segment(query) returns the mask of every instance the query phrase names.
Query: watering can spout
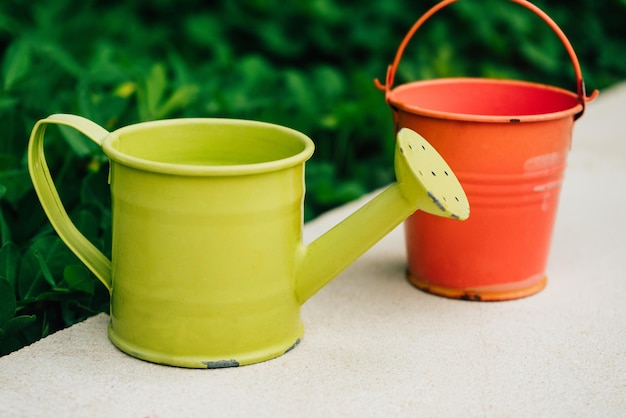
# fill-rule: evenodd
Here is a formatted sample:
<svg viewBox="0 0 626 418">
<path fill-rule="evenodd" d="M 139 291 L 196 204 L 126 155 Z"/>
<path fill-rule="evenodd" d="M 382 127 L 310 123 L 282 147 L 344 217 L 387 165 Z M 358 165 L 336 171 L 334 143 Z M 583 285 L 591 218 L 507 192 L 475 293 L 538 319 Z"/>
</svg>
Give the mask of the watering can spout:
<svg viewBox="0 0 626 418">
<path fill-rule="evenodd" d="M 296 293 L 298 301 L 302 304 L 366 251 L 414 212 L 419 209 L 431 214 L 464 221 L 469 215 L 469 206 L 466 196 L 455 175 L 438 153 L 426 140 L 412 130 L 405 128 L 398 132 L 395 153 L 395 170 L 397 181 L 388 187 L 354 213 L 308 245 L 300 248 L 296 277 Z"/>
</svg>

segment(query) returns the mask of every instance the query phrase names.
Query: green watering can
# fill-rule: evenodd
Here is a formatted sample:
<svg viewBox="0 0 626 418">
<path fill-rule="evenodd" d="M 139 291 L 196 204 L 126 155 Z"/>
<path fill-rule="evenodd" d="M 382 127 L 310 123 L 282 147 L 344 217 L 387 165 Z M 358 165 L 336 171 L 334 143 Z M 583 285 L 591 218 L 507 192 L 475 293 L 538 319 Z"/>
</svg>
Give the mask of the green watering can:
<svg viewBox="0 0 626 418">
<path fill-rule="evenodd" d="M 135 124 L 110 132 L 83 117 L 58 113 L 36 123 L 31 135 L 28 154 L 30 173 L 41 204 L 59 236 L 111 293 L 109 337 L 118 348 L 132 356 L 160 364 L 193 368 L 217 368 L 244 365 L 272 359 L 292 349 L 303 337 L 300 306 L 354 260 L 416 210 L 462 220 L 469 216 L 469 206 L 464 192 L 450 168 L 428 142 L 407 128 L 398 133 L 395 160 L 397 181 L 364 206 L 309 245 L 302 244 L 304 185 L 304 163 L 313 154 L 314 144 L 306 135 L 290 129 L 262 122 L 225 119 L 175 119 Z M 112 256 L 110 261 L 73 226 L 58 196 L 44 157 L 44 132 L 50 124 L 71 126 L 101 146 L 110 161 L 110 184 L 112 199 Z"/>
</svg>

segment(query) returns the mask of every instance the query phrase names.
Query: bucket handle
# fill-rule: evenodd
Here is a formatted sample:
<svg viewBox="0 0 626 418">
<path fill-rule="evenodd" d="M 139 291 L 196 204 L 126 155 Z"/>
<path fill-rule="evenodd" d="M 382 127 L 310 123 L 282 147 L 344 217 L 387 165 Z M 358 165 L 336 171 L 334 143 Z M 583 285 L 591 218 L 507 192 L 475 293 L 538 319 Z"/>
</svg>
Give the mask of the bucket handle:
<svg viewBox="0 0 626 418">
<path fill-rule="evenodd" d="M 594 100 L 598 96 L 598 91 L 594 90 L 589 97 L 586 95 L 586 91 L 581 69 L 578 59 L 572 46 L 565 34 L 560 28 L 548 15 L 535 5 L 526 0 L 509 0 L 523 6 L 533 12 L 543 20 L 556 34 L 563 44 L 572 62 L 576 78 L 578 101 L 582 106 L 582 110 L 573 118 L 578 119 L 585 111 L 586 102 Z M 460 0 L 443 0 L 430 9 L 417 21 L 413 25 L 403 39 L 396 53 L 393 63 L 387 67 L 386 81 L 384 85 L 378 79 L 374 79 L 374 83 L 378 89 L 385 92 L 385 97 L 388 103 L 391 89 L 393 85 L 397 68 L 407 45 L 418 29 L 434 14 L 445 7 Z"/>
</svg>

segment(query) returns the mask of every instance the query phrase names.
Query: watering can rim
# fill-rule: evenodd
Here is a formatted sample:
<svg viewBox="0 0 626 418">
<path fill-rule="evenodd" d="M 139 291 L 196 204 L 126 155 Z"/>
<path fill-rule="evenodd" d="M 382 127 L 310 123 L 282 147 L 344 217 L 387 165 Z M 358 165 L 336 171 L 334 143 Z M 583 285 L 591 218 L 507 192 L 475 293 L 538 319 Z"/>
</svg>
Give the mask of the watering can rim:
<svg viewBox="0 0 626 418">
<path fill-rule="evenodd" d="M 450 77 L 415 81 L 399 85 L 390 90 L 387 96 L 388 104 L 395 109 L 399 109 L 423 116 L 449 120 L 484 122 L 502 123 L 523 122 L 536 122 L 561 119 L 567 117 L 578 115 L 583 109 L 583 105 L 578 100 L 578 95 L 570 90 L 540 83 L 520 80 L 484 78 L 478 77 Z M 419 85 L 450 85 L 455 83 L 474 84 L 494 84 L 533 88 L 569 96 L 572 100 L 572 106 L 562 110 L 553 112 L 525 114 L 490 115 L 471 113 L 464 113 L 436 110 L 402 101 L 396 97 L 400 92 L 414 88 Z"/>
<path fill-rule="evenodd" d="M 110 132 L 102 141 L 102 148 L 105 154 L 113 161 L 135 169 L 163 174 L 190 176 L 230 176 L 251 175 L 272 172 L 281 169 L 285 169 L 300 165 L 306 161 L 313 155 L 315 147 L 313 140 L 303 133 L 281 125 L 253 120 L 225 118 L 174 118 L 136 123 L 122 127 Z M 151 127 L 195 124 L 202 125 L 213 125 L 251 127 L 262 127 L 275 132 L 281 132 L 299 140 L 302 145 L 302 150 L 287 157 L 264 162 L 232 164 L 232 165 L 181 164 L 161 162 L 132 156 L 116 148 L 115 145 L 121 135 Z"/>
</svg>

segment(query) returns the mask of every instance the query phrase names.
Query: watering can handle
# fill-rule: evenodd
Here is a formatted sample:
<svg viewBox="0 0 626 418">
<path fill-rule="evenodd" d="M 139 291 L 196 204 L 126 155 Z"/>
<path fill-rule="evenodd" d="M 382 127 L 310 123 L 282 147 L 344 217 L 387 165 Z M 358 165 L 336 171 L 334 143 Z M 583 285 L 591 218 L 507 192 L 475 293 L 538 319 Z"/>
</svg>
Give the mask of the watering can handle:
<svg viewBox="0 0 626 418">
<path fill-rule="evenodd" d="M 28 150 L 28 162 L 29 170 L 34 187 L 44 210 L 54 228 L 65 243 L 90 269 L 111 293 L 112 284 L 111 277 L 111 261 L 89 241 L 76 227 L 71 221 L 61 201 L 55 186 L 45 159 L 44 150 L 44 136 L 47 125 L 54 124 L 73 127 L 100 146 L 102 141 L 110 132 L 87 119 L 78 116 L 61 114 L 56 114 L 37 122 L 31 134 Z"/>
<path fill-rule="evenodd" d="M 575 74 L 577 85 L 577 93 L 579 102 L 582 106 L 582 110 L 574 117 L 577 119 L 584 113 L 586 102 L 595 99 L 599 91 L 594 90 L 591 95 L 587 98 L 584 82 L 580 65 L 574 50 L 568 39 L 558 25 L 544 12 L 536 6 L 526 0 L 509 0 L 527 8 L 541 18 L 556 34 L 563 44 L 572 62 Z M 396 71 L 402 56 L 407 45 L 417 30 L 434 14 L 445 7 L 460 0 L 444 0 L 434 6 L 430 9 L 417 21 L 413 25 L 402 41 L 397 51 L 393 63 L 387 68 L 386 80 L 384 85 L 377 79 L 374 80 L 375 84 L 380 90 L 384 91 L 387 101 L 394 82 Z"/>
</svg>

